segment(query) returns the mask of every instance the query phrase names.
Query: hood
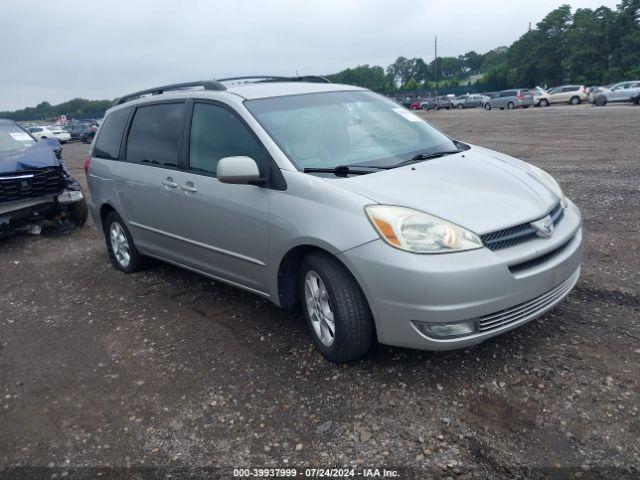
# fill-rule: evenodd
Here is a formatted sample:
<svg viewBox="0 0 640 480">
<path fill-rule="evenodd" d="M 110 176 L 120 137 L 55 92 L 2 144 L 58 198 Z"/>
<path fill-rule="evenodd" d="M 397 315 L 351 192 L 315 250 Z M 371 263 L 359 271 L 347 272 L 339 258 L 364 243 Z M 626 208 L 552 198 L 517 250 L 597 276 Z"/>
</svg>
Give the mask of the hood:
<svg viewBox="0 0 640 480">
<path fill-rule="evenodd" d="M 394 169 L 342 179 L 324 179 L 352 192 L 365 196 L 377 203 L 408 207 L 428 213 L 462 226 L 480 235 L 527 222 L 542 217 L 558 202 L 558 198 L 529 171 L 526 163 L 494 151 L 475 146 L 465 152 L 425 161 Z"/>
<path fill-rule="evenodd" d="M 59 167 L 61 164 L 52 148 L 44 142 L 39 142 L 22 151 L 5 154 L 0 154 L 0 174 L 5 173 L 9 173 L 27 170 L 31 170 L 49 167 Z"/>
</svg>

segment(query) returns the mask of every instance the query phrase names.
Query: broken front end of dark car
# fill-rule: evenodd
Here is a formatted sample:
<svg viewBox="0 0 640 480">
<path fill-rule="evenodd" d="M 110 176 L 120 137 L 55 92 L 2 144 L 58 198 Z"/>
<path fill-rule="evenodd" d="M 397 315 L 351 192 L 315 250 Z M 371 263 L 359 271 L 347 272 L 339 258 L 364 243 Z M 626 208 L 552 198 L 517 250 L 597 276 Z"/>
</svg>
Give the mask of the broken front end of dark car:
<svg viewBox="0 0 640 480">
<path fill-rule="evenodd" d="M 20 232 L 40 233 L 43 228 L 54 228 L 63 233 L 67 233 L 84 224 L 88 213 L 86 202 L 79 182 L 69 174 L 61 158 L 61 148 L 57 139 L 49 139 L 38 142 L 28 133 L 14 122 L 7 120 L 0 120 L 0 237 Z"/>
</svg>

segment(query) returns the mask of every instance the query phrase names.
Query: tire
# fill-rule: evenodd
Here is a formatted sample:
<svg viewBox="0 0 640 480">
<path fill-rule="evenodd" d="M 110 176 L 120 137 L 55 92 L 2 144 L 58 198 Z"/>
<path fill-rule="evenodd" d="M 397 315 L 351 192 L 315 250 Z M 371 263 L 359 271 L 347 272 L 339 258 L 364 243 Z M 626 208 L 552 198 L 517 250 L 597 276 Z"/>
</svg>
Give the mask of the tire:
<svg viewBox="0 0 640 480">
<path fill-rule="evenodd" d="M 490 111 L 492 108 L 490 104 L 489 103 L 485 103 L 484 107 L 486 111 Z"/>
<path fill-rule="evenodd" d="M 634 104 L 640 106 L 640 96 L 638 96 L 634 98 L 633 101 Z"/>
<path fill-rule="evenodd" d="M 103 229 L 109 257 L 114 268 L 126 273 L 133 273 L 142 269 L 147 266 L 147 258 L 140 254 L 134 244 L 131 236 L 125 224 L 116 212 L 110 212 L 105 219 Z M 126 257 L 122 251 L 118 252 L 114 251 L 114 246 L 111 240 L 112 228 L 117 225 L 123 238 L 120 238 L 120 242 L 127 241 L 129 259 L 126 262 Z M 122 242 L 119 248 L 123 248 Z"/>
<path fill-rule="evenodd" d="M 463 105 L 462 104 L 458 104 L 457 107 L 459 109 L 463 109 Z"/>
<path fill-rule="evenodd" d="M 439 111 L 440 109 L 439 105 L 438 107 L 437 105 L 435 108 L 436 111 Z"/>
<path fill-rule="evenodd" d="M 604 106 L 607 104 L 607 100 L 606 97 L 602 96 L 601 97 L 597 97 L 594 102 L 594 105 L 599 106 Z"/>
<path fill-rule="evenodd" d="M 541 107 L 545 107 L 549 106 L 549 101 L 546 99 L 541 99 L 539 103 Z"/>
<path fill-rule="evenodd" d="M 569 102 L 572 105 L 577 105 L 581 103 L 581 101 L 579 97 L 577 96 L 572 96 Z"/>
<path fill-rule="evenodd" d="M 83 199 L 79 201 L 72 204 L 71 209 L 71 216 L 73 220 L 77 227 L 81 227 L 85 224 L 88 217 L 88 209 L 85 197 Z"/>
<path fill-rule="evenodd" d="M 299 293 L 304 317 L 316 348 L 328 361 L 335 363 L 343 363 L 356 360 L 367 354 L 373 347 L 375 340 L 375 333 L 372 314 L 364 294 L 356 281 L 350 273 L 338 260 L 326 253 L 316 252 L 307 255 L 302 261 L 299 276 Z M 331 326 L 327 316 L 327 310 L 333 319 L 333 337 L 331 333 Z M 314 284 L 317 289 L 313 291 Z"/>
<path fill-rule="evenodd" d="M 515 107 L 514 103 L 512 102 L 508 102 L 507 107 L 509 110 L 513 110 Z"/>
</svg>

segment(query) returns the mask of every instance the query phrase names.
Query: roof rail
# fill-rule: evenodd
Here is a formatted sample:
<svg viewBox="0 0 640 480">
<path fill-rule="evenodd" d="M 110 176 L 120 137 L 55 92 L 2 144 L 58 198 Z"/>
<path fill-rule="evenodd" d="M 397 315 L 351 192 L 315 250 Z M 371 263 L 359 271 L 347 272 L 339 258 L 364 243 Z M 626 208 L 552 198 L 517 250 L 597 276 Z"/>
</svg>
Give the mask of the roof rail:
<svg viewBox="0 0 640 480">
<path fill-rule="evenodd" d="M 251 75 L 249 76 L 242 76 L 217 79 L 218 82 L 228 82 L 249 83 L 285 82 L 300 82 L 323 83 L 332 83 L 324 77 L 314 75 L 289 77 L 285 76 L 261 75 Z"/>
<path fill-rule="evenodd" d="M 202 87 L 206 90 L 218 90 L 216 91 L 226 90 L 226 87 L 218 81 L 207 80 L 205 81 L 198 81 L 173 84 L 157 87 L 136 92 L 117 98 L 113 101 L 112 106 L 120 105 L 129 101 L 148 94 L 155 95 L 161 94 L 167 91 L 173 91 L 196 87 Z"/>
</svg>

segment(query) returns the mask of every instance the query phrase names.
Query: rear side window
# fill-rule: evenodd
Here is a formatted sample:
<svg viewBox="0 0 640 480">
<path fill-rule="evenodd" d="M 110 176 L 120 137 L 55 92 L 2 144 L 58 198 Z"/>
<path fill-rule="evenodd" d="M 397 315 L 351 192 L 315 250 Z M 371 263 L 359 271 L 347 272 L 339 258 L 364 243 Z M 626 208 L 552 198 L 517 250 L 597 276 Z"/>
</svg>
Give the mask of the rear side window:
<svg viewBox="0 0 640 480">
<path fill-rule="evenodd" d="M 195 103 L 193 113 L 190 137 L 189 167 L 193 170 L 206 172 L 215 175 L 217 171 L 217 165 L 220 159 L 231 156 L 248 156 L 255 160 L 259 165 L 261 172 L 264 172 L 264 161 L 261 146 L 240 120 L 228 109 L 216 105 L 201 103 Z"/>
<path fill-rule="evenodd" d="M 185 103 L 172 103 L 168 104 L 159 104 L 140 107 L 136 110 L 129 132 L 127 143 L 127 162 L 158 164 L 177 168 L 181 136 L 184 124 L 185 108 Z"/>
<path fill-rule="evenodd" d="M 121 142 L 124 131 L 130 112 L 130 108 L 123 108 L 113 112 L 106 117 L 101 127 L 93 149 L 93 156 L 102 158 L 113 159 L 118 159 Z"/>
</svg>

